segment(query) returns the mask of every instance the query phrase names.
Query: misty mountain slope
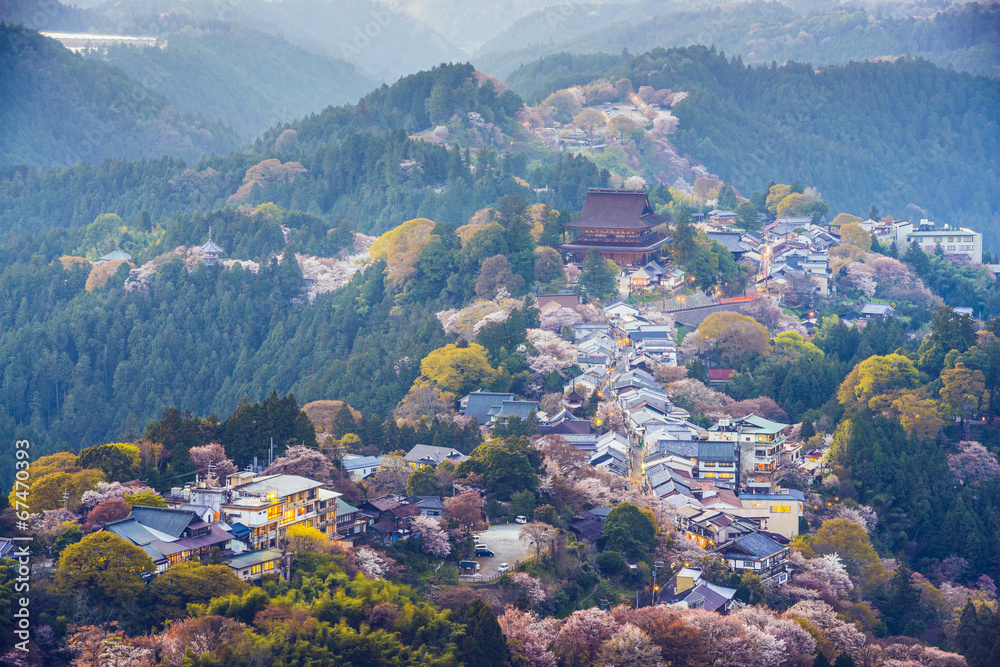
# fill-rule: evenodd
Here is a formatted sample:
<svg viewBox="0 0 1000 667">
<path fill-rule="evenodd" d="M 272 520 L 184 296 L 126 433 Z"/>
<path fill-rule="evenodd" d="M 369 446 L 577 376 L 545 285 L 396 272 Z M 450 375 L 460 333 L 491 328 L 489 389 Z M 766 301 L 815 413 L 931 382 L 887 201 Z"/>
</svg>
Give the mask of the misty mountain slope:
<svg viewBox="0 0 1000 667">
<path fill-rule="evenodd" d="M 59 3 L 54 0 L 0 0 L 0 20 L 9 23 L 24 25 L 38 31 L 71 31 L 76 32 L 99 31 L 111 31 L 115 28 L 108 19 L 97 11 Z"/>
<path fill-rule="evenodd" d="M 0 26 L 0 110 L 0 163 L 72 164 L 78 161 L 98 162 L 112 156 L 135 159 L 168 155 L 192 161 L 207 153 L 228 153 L 240 145 L 236 135 L 229 129 L 178 110 L 162 97 L 143 88 L 117 68 L 74 54 L 54 41 L 22 26 Z"/>
<path fill-rule="evenodd" d="M 749 64 L 791 60 L 822 65 L 858 60 L 907 55 L 923 57 L 940 66 L 996 76 L 1000 73 L 1000 7 L 975 3 L 954 7 L 928 18 L 871 16 L 862 9 L 844 7 L 803 15 L 780 3 L 751 3 L 661 14 L 641 19 L 629 18 L 615 21 L 606 7 L 580 8 L 553 28 L 545 12 L 526 17 L 480 49 L 473 60 L 479 69 L 503 78 L 521 65 L 552 53 L 618 53 L 627 48 L 632 54 L 659 47 L 713 45 L 731 55 L 739 55 Z M 588 25 L 594 29 L 582 32 Z"/>
<path fill-rule="evenodd" d="M 377 85 L 375 81 L 357 72 L 352 65 L 307 51 L 272 35 L 244 27 L 226 25 L 207 31 L 198 31 L 190 27 L 160 37 L 161 48 L 140 48 L 119 44 L 98 55 L 121 67 L 128 74 L 168 99 L 179 108 L 229 125 L 244 139 L 253 139 L 273 125 L 294 120 L 329 106 L 354 102 Z"/>
</svg>

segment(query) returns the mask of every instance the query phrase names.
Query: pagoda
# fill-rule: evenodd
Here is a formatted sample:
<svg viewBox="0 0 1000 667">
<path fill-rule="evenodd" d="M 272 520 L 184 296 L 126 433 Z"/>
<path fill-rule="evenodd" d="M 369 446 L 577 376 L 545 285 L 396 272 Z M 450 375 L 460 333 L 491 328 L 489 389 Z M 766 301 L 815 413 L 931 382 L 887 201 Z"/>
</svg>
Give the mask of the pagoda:
<svg viewBox="0 0 1000 667">
<path fill-rule="evenodd" d="M 668 222 L 669 218 L 655 213 L 644 190 L 589 189 L 582 213 L 578 218 L 564 224 L 565 229 L 579 231 L 575 239 L 559 245 L 558 250 L 578 263 L 582 262 L 591 249 L 621 266 L 645 264 L 660 257 L 663 246 L 670 240 L 652 230 L 656 227 Z"/>
<path fill-rule="evenodd" d="M 210 232 L 208 242 L 203 245 L 198 251 L 203 255 L 203 262 L 208 266 L 213 266 L 221 262 L 219 254 L 223 252 L 223 249 L 212 241 L 211 236 L 211 229 Z"/>
</svg>

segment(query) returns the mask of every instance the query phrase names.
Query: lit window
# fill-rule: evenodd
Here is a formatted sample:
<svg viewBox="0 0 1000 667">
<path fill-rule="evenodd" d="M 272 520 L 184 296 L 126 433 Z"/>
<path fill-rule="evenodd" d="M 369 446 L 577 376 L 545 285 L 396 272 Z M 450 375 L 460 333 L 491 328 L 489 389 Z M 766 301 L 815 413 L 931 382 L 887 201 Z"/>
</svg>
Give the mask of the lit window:
<svg viewBox="0 0 1000 667">
<path fill-rule="evenodd" d="M 735 476 L 734 475 L 733 473 L 726 473 L 722 472 L 724 473 L 719 473 L 718 476 L 721 479 L 731 479 Z"/>
<path fill-rule="evenodd" d="M 264 571 L 268 571 L 274 569 L 275 565 L 274 561 L 269 561 L 263 564 L 263 569 Z"/>
<path fill-rule="evenodd" d="M 771 513 L 790 513 L 791 511 L 790 506 L 770 506 Z"/>
<path fill-rule="evenodd" d="M 704 476 L 706 478 L 714 478 L 716 477 L 716 473 L 714 472 L 710 472 L 708 473 L 704 473 L 703 477 Z"/>
<path fill-rule="evenodd" d="M 267 516 L 268 520 L 279 518 L 281 514 L 281 509 L 280 504 L 272 507 L 268 508 Z"/>
<path fill-rule="evenodd" d="M 258 564 L 251 567 L 251 574 L 259 574 L 262 569 L 262 565 Z"/>
<path fill-rule="evenodd" d="M 715 467 L 717 463 L 713 462 L 703 462 L 702 465 L 704 467 Z"/>
</svg>

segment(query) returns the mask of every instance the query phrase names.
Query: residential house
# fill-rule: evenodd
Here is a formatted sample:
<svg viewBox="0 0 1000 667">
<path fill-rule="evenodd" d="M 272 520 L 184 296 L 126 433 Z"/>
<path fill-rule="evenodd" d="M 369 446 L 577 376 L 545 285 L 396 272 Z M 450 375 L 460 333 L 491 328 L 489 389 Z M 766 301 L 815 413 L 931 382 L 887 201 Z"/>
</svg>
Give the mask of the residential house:
<svg viewBox="0 0 1000 667">
<path fill-rule="evenodd" d="M 330 538 L 342 541 L 354 541 L 364 536 L 369 525 L 372 521 L 371 517 L 361 512 L 359 508 L 353 506 L 337 497 L 335 510 L 336 520 L 336 526 Z"/>
<path fill-rule="evenodd" d="M 381 464 L 381 458 L 373 456 L 363 456 L 352 454 L 344 454 L 342 458 L 341 468 L 350 475 L 351 479 L 356 482 L 372 475 L 378 470 Z"/>
<path fill-rule="evenodd" d="M 633 306 L 627 304 L 623 302 L 617 302 L 603 308 L 604 315 L 610 318 L 617 317 L 621 317 L 625 315 L 630 315 L 635 317 L 639 317 L 639 310 Z"/>
<path fill-rule="evenodd" d="M 709 429 L 709 439 L 716 441 L 738 442 L 740 454 L 740 483 L 760 478 L 765 482 L 776 469 L 783 442 L 787 439 L 783 432 L 789 424 L 783 424 L 750 414 L 742 418 L 721 420 Z"/>
<path fill-rule="evenodd" d="M 800 520 L 803 516 L 805 497 L 804 492 L 793 489 L 780 489 L 773 493 L 770 489 L 764 493 L 740 493 L 739 498 L 742 508 L 732 510 L 733 514 L 756 521 L 762 530 L 781 535 L 789 539 L 795 539 L 799 534 Z"/>
<path fill-rule="evenodd" d="M 254 581 L 260 579 L 263 575 L 271 572 L 280 571 L 282 556 L 281 552 L 275 549 L 266 549 L 258 551 L 254 551 L 234 556 L 225 560 L 224 563 L 231 568 L 236 576 L 245 581 Z"/>
<path fill-rule="evenodd" d="M 194 559 L 207 561 L 213 549 L 225 550 L 236 546 L 234 536 L 218 525 L 205 522 L 194 511 L 162 508 L 135 506 L 128 517 L 107 523 L 104 529 L 143 549 L 153 560 L 158 574 L 172 565 Z"/>
<path fill-rule="evenodd" d="M 436 468 L 445 461 L 450 461 L 456 466 L 470 458 L 457 450 L 449 448 L 445 448 L 429 445 L 415 445 L 406 455 L 406 460 L 409 465 L 415 469 L 426 465 Z"/>
<path fill-rule="evenodd" d="M 631 449 L 628 439 L 624 436 L 611 430 L 600 438 L 596 444 L 595 449 L 588 461 L 592 466 L 628 478 L 631 467 Z"/>
<path fill-rule="evenodd" d="M 716 209 L 709 211 L 707 215 L 709 221 L 718 224 L 729 224 L 735 221 L 737 217 L 736 213 L 731 211 Z"/>
<path fill-rule="evenodd" d="M 732 253 L 734 260 L 739 261 L 745 254 L 753 249 L 751 245 L 742 240 L 742 234 L 739 232 L 727 232 L 711 231 L 707 233 L 709 238 L 723 246 Z"/>
<path fill-rule="evenodd" d="M 895 309 L 890 304 L 876 303 L 868 303 L 863 306 L 860 314 L 863 319 L 869 320 L 873 317 L 893 317 L 895 313 Z"/>
<path fill-rule="evenodd" d="M 734 539 L 720 546 L 711 552 L 726 561 L 730 570 L 737 574 L 748 572 L 755 574 L 763 580 L 767 587 L 784 584 L 789 579 L 788 560 L 789 548 L 758 532 Z"/>
<path fill-rule="evenodd" d="M 444 504 L 440 496 L 412 496 L 405 499 L 405 502 L 420 510 L 420 515 L 435 518 L 442 517 L 444 512 Z"/>
<path fill-rule="evenodd" d="M 539 425 L 539 434 L 543 436 L 548 435 L 557 435 L 568 442 L 585 451 L 593 451 L 601 434 L 598 430 L 594 428 L 590 420 L 577 417 L 567 410 L 563 409 Z"/>
<path fill-rule="evenodd" d="M 411 533 L 410 524 L 413 517 L 421 514 L 420 508 L 410 504 L 403 503 L 390 494 L 367 502 L 359 506 L 359 510 L 372 517 L 373 521 L 368 528 L 368 533 L 372 539 L 387 544 L 410 537 Z"/>
<path fill-rule="evenodd" d="M 682 268 L 672 268 L 661 281 L 668 291 L 674 291 L 683 287 L 687 282 L 687 274 Z"/>
</svg>

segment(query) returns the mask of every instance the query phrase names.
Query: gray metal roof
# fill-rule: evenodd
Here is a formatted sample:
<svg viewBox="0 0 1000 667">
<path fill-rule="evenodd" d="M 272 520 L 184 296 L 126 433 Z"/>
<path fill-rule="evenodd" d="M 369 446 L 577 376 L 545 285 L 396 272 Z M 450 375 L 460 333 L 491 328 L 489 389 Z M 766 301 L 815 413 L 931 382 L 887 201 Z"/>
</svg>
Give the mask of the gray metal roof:
<svg viewBox="0 0 1000 667">
<path fill-rule="evenodd" d="M 237 487 L 241 492 L 265 494 L 275 493 L 279 496 L 287 496 L 323 486 L 321 482 L 295 475 L 281 474 L 258 478 L 253 482 Z"/>
<path fill-rule="evenodd" d="M 464 411 L 464 415 L 475 416 L 480 425 L 484 425 L 490 422 L 490 411 L 494 406 L 498 406 L 504 401 L 513 399 L 514 395 L 510 393 L 495 393 L 481 390 L 468 394 Z"/>
<path fill-rule="evenodd" d="M 737 457 L 734 443 L 726 441 L 699 441 L 697 447 L 697 458 L 701 461 L 735 461 Z"/>
<path fill-rule="evenodd" d="M 129 261 L 132 259 L 131 255 L 117 248 L 115 250 L 101 257 L 99 261 Z"/>
<path fill-rule="evenodd" d="M 199 252 L 207 254 L 218 254 L 224 251 L 222 248 L 209 239 L 207 243 L 202 246 L 199 250 Z"/>
<path fill-rule="evenodd" d="M 183 532 L 192 521 L 200 521 L 201 519 L 195 512 L 187 510 L 170 509 L 138 506 L 134 506 L 131 515 L 139 524 L 176 538 L 181 536 Z"/>
<path fill-rule="evenodd" d="M 763 559 L 782 550 L 784 547 L 775 541 L 759 533 L 752 533 L 752 534 L 741 537 L 728 544 L 718 549 L 723 552 L 730 552 L 735 550 L 742 551 L 757 559 Z"/>
<path fill-rule="evenodd" d="M 105 525 L 105 529 L 124 539 L 129 541 L 138 546 L 146 545 L 157 539 L 153 534 L 148 531 L 132 517 L 127 517 Z"/>
<path fill-rule="evenodd" d="M 263 550 L 250 552 L 231 557 L 225 561 L 227 565 L 234 569 L 241 569 L 271 561 L 277 560 L 281 557 L 281 553 L 274 549 L 267 549 Z"/>
</svg>

